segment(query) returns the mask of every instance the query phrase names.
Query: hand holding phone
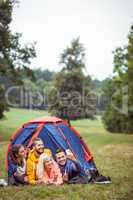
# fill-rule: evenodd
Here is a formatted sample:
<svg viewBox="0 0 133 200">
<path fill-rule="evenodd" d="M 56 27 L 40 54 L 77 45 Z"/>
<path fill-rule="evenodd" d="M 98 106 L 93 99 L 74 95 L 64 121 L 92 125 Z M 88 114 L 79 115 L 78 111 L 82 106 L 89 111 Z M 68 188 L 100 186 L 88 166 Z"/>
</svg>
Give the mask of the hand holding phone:
<svg viewBox="0 0 133 200">
<path fill-rule="evenodd" d="M 66 152 L 67 158 L 75 162 L 77 161 L 74 155 L 69 148 L 68 150 L 67 148 Z"/>
<path fill-rule="evenodd" d="M 73 155 L 73 154 L 70 149 L 66 149 L 66 155 L 68 156 Z"/>
</svg>

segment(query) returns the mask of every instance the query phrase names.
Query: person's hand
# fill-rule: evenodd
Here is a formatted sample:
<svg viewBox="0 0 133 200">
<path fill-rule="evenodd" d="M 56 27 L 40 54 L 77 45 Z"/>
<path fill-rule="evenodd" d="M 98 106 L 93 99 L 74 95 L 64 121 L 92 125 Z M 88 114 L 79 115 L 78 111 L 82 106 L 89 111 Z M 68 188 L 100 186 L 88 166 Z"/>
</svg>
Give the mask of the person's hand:
<svg viewBox="0 0 133 200">
<path fill-rule="evenodd" d="M 63 184 L 63 182 L 61 183 L 56 183 L 55 181 L 54 185 L 58 186 Z"/>
<path fill-rule="evenodd" d="M 27 183 L 28 183 L 28 177 L 26 175 L 24 178 L 24 182 Z"/>
<path fill-rule="evenodd" d="M 46 185 L 52 185 L 53 184 L 52 181 L 48 180 L 47 179 Z"/>
<path fill-rule="evenodd" d="M 67 158 L 75 162 L 77 162 L 77 160 L 72 152 L 71 154 L 67 155 Z"/>
<path fill-rule="evenodd" d="M 36 184 L 40 184 L 43 183 L 43 180 L 39 179 L 41 180 L 37 180 L 36 183 Z"/>
<path fill-rule="evenodd" d="M 17 176 L 18 175 L 16 171 L 14 174 L 14 176 Z"/>
<path fill-rule="evenodd" d="M 54 177 L 54 181 L 56 181 L 58 177 L 57 173 Z"/>
<path fill-rule="evenodd" d="M 69 159 L 75 162 L 77 162 L 76 158 L 70 149 L 67 149 L 66 152 L 67 159 Z"/>
<path fill-rule="evenodd" d="M 65 173 L 62 178 L 63 178 L 63 182 L 68 182 L 68 173 Z"/>
</svg>

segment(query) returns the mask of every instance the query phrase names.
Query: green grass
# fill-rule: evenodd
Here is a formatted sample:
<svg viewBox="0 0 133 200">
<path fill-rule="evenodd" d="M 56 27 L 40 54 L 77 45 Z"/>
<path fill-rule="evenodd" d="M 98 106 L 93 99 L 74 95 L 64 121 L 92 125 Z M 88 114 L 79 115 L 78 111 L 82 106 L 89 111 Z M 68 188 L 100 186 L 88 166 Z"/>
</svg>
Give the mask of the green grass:
<svg viewBox="0 0 133 200">
<path fill-rule="evenodd" d="M 96 118 L 98 119 L 92 121 L 87 119 L 83 120 L 72 121 L 72 125 L 77 129 L 82 136 L 88 145 L 94 157 L 96 164 L 98 168 L 102 174 L 111 176 L 112 180 L 112 184 L 108 185 L 71 185 L 66 185 L 58 187 L 52 186 L 46 186 L 42 185 L 38 186 L 10 187 L 4 188 L 0 188 L 0 200 L 14 200 L 18 199 L 20 200 L 25 199 L 38 200 L 42 199 L 55 200 L 115 200 L 133 200 L 133 135 L 116 134 L 112 134 L 106 131 L 101 121 L 100 117 Z M 4 163 L 5 155 L 7 148 L 8 141 L 13 131 L 20 126 L 28 120 L 47 115 L 47 113 L 34 111 L 30 111 L 21 109 L 11 109 L 10 112 L 5 112 L 6 118 L 0 121 L 0 140 L 1 138 L 0 147 L 0 176 L 3 177 L 5 176 L 4 169 Z"/>
<path fill-rule="evenodd" d="M 75 127 L 85 140 L 87 144 L 88 144 L 90 149 L 100 148 L 100 146 L 114 144 L 112 145 L 125 144 L 133 144 L 133 135 L 121 134 L 117 133 L 114 134 L 110 133 L 105 129 L 100 117 L 98 116 L 96 120 L 92 120 L 86 119 L 82 120 L 72 121 L 72 125 Z"/>
<path fill-rule="evenodd" d="M 12 133 L 24 123 L 28 121 L 29 120 L 30 120 L 44 116 L 48 116 L 48 113 L 45 111 L 37 111 L 22 109 L 12 109 L 12 108 L 8 111 L 10 112 L 5 112 L 5 117 L 1 120 L 0 121 L 0 141 L 8 141 Z"/>
</svg>

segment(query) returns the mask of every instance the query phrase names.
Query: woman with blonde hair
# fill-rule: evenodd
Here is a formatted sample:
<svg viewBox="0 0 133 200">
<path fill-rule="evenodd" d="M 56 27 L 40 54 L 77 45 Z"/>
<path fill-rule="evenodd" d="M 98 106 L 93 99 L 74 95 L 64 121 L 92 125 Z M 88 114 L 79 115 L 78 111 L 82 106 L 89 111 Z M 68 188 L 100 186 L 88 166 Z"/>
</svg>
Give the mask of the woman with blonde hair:
<svg viewBox="0 0 133 200">
<path fill-rule="evenodd" d="M 40 157 L 39 160 L 37 167 L 37 176 L 38 180 L 39 180 L 43 183 L 47 184 L 47 185 L 51 184 L 55 185 L 59 185 L 63 184 L 62 174 L 61 173 L 57 163 L 54 160 L 51 156 L 47 156 L 47 155 L 43 153 Z"/>
</svg>

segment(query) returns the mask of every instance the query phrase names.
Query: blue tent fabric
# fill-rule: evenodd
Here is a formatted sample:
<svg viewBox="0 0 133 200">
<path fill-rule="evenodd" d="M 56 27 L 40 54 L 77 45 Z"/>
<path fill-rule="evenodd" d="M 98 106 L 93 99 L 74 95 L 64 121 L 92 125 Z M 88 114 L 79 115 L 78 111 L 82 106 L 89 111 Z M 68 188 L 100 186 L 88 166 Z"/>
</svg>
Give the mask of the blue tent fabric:
<svg viewBox="0 0 133 200">
<path fill-rule="evenodd" d="M 56 128 L 52 125 L 50 124 L 46 124 L 45 126 L 40 133 L 39 136 L 44 142 L 44 144 L 46 148 L 50 148 L 52 152 L 53 156 L 54 156 L 57 150 L 58 148 L 59 150 L 59 148 L 64 150 L 68 149 L 68 144 L 63 140 L 64 139 L 60 137 L 59 133 Z"/>
<path fill-rule="evenodd" d="M 13 140 L 12 145 L 19 144 L 27 145 L 31 137 L 32 137 L 38 126 L 38 124 L 32 124 L 31 126 L 31 124 L 23 128 L 17 137 Z"/>
<path fill-rule="evenodd" d="M 73 149 L 73 150 L 77 156 L 78 160 L 80 161 L 81 165 L 85 165 L 82 167 L 86 168 L 89 167 L 90 169 L 89 162 L 87 162 L 85 157 L 81 142 L 80 140 L 73 132 L 69 127 L 62 123 L 57 126 L 62 130 L 68 141 L 71 145 Z M 93 167 L 92 165 L 91 168 Z"/>
<path fill-rule="evenodd" d="M 13 145 L 19 144 L 28 145 L 29 142 L 31 138 L 36 130 L 38 126 L 38 124 L 30 124 L 22 128 L 18 135 L 15 137 L 13 141 L 11 141 L 11 145 L 10 149 Z M 12 177 L 13 175 L 16 171 L 16 165 L 11 158 L 9 154 L 8 156 L 8 178 Z"/>
<path fill-rule="evenodd" d="M 72 146 L 75 153 L 77 153 L 77 156 L 81 159 L 83 160 L 81 161 L 85 161 L 84 151 L 83 153 L 83 151 L 81 142 L 79 138 L 75 135 L 71 129 L 62 123 L 63 124 L 61 124 L 57 126 L 61 129 L 68 141 L 71 145 Z"/>
<path fill-rule="evenodd" d="M 62 123 L 57 125 L 51 124 L 46 124 L 44 129 L 43 129 L 42 133 L 40 133 L 39 137 L 41 137 L 44 142 L 44 143 L 46 147 L 51 149 L 54 157 L 55 154 L 58 147 L 64 150 L 68 149 L 68 148 L 72 150 L 76 156 L 80 164 L 83 168 L 84 170 L 92 168 L 96 168 L 96 167 L 93 161 L 91 162 L 86 161 L 86 160 L 80 139 L 77 137 L 69 127 Z M 61 130 L 61 134 L 60 132 Z M 52 141 L 52 145 L 51 143 Z"/>
<path fill-rule="evenodd" d="M 58 123 L 45 123 L 43 128 L 40 131 L 40 132 L 37 137 L 41 138 L 43 140 L 45 147 L 51 149 L 54 158 L 57 149 L 61 148 L 65 151 L 67 149 L 71 149 L 78 161 L 82 167 L 84 171 L 85 171 L 91 168 L 96 169 L 96 166 L 94 162 L 92 161 L 87 161 L 85 155 L 84 151 L 82 147 L 84 146 L 81 141 L 80 139 L 69 126 L 62 122 Z M 28 145 L 32 137 L 38 128 L 39 124 L 40 123 L 33 123 L 35 124 L 30 124 L 26 125 L 14 139 L 15 140 L 11 141 L 11 148 L 12 146 L 12 145 L 19 144 Z"/>
<path fill-rule="evenodd" d="M 55 142 L 53 138 L 51 138 L 49 131 L 45 128 L 47 127 L 43 127 L 43 128 L 40 132 L 38 136 L 40 138 L 43 140 L 45 147 L 51 149 L 53 156 L 55 155 L 56 151 L 59 147 L 59 145 L 56 141 Z"/>
<path fill-rule="evenodd" d="M 59 132 L 56 127 L 57 126 L 55 126 L 51 124 L 46 124 L 45 126 L 53 137 L 55 141 L 57 141 L 62 148 L 63 150 L 64 148 L 64 150 L 69 148 L 68 144 L 66 142 L 61 136 L 59 133 Z"/>
</svg>

